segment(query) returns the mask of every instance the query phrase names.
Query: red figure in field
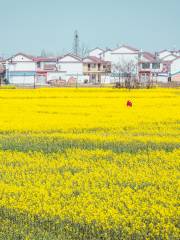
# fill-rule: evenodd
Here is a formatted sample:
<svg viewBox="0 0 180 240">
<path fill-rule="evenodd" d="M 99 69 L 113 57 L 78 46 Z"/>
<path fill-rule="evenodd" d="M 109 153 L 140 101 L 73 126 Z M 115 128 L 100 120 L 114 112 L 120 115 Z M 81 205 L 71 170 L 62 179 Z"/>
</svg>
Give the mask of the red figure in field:
<svg viewBox="0 0 180 240">
<path fill-rule="evenodd" d="M 129 99 L 127 102 L 127 107 L 132 107 L 133 105 L 131 101 Z"/>
</svg>

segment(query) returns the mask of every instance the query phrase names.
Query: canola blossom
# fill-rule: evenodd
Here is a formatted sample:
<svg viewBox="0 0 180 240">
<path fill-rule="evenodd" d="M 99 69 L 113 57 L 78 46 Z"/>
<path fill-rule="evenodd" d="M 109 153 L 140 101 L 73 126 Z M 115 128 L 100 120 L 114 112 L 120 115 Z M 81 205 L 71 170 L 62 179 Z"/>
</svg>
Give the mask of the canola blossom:
<svg viewBox="0 0 180 240">
<path fill-rule="evenodd" d="M 113 239 L 179 239 L 180 233 L 180 207 L 179 203 L 180 183 L 180 89 L 123 90 L 106 88 L 94 89 L 69 89 L 0 90 L 1 105 L 0 116 L 0 239 L 31 239 L 35 240 L 78 239 Z M 129 99 L 133 104 L 131 108 L 126 107 Z"/>
</svg>

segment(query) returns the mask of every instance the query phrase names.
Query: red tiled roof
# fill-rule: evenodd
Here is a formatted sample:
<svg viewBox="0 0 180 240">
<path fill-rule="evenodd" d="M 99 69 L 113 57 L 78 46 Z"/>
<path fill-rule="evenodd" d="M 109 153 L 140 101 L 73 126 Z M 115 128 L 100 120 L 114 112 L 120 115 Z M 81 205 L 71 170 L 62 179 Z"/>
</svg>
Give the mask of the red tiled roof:
<svg viewBox="0 0 180 240">
<path fill-rule="evenodd" d="M 88 59 L 95 63 L 99 63 L 106 64 L 111 62 L 105 61 L 103 60 L 94 56 L 89 56 L 85 58 L 84 57 L 83 62 L 86 62 L 86 59 Z"/>
<path fill-rule="evenodd" d="M 57 60 L 57 58 L 53 57 L 35 57 L 34 60 L 36 62 L 56 62 Z"/>
<path fill-rule="evenodd" d="M 64 57 L 69 56 L 78 60 L 78 61 L 82 61 L 82 58 L 79 56 L 72 53 L 68 53 L 68 54 L 63 55 L 65 56 L 59 57 L 57 58 L 60 60 L 64 58 Z"/>
<path fill-rule="evenodd" d="M 144 58 L 145 58 L 151 62 L 152 62 L 156 61 L 155 56 L 155 55 L 149 52 L 143 52 L 142 54 Z"/>
</svg>

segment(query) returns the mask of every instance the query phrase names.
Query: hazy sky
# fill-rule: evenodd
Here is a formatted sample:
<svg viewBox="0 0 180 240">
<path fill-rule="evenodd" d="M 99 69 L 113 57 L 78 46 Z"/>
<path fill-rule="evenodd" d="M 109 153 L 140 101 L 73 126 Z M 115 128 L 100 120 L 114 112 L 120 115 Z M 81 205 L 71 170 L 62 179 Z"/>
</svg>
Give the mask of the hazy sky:
<svg viewBox="0 0 180 240">
<path fill-rule="evenodd" d="M 115 47 L 119 44 L 127 44 L 145 50 L 153 51 L 176 46 L 180 50 L 180 0 L 87 0 L 0 0 L 0 27 L 1 31 L 0 38 L 0 55 L 4 54 L 9 55 L 21 51 L 32 54 L 40 54 L 41 50 L 45 49 L 56 54 L 60 54 L 64 51 L 71 51 L 72 49 L 74 31 L 77 29 L 80 36 L 80 41 L 90 48 L 98 46 L 103 47 Z"/>
</svg>

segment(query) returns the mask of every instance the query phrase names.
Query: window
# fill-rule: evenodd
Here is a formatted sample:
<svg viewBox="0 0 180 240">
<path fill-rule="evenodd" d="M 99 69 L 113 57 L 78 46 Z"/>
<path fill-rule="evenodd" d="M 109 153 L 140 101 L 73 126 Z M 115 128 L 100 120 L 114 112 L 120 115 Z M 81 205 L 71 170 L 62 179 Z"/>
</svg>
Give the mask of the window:
<svg viewBox="0 0 180 240">
<path fill-rule="evenodd" d="M 41 63 L 39 62 L 37 62 L 37 67 L 40 68 L 41 67 Z"/>
<path fill-rule="evenodd" d="M 150 67 L 150 63 L 142 63 L 142 68 L 145 69 L 149 69 Z"/>
<path fill-rule="evenodd" d="M 160 63 L 153 63 L 152 66 L 153 69 L 160 69 Z"/>
<path fill-rule="evenodd" d="M 92 65 L 88 64 L 88 71 L 90 71 L 91 66 Z"/>
<path fill-rule="evenodd" d="M 99 72 L 101 68 L 101 64 L 98 64 L 98 70 Z"/>
</svg>

